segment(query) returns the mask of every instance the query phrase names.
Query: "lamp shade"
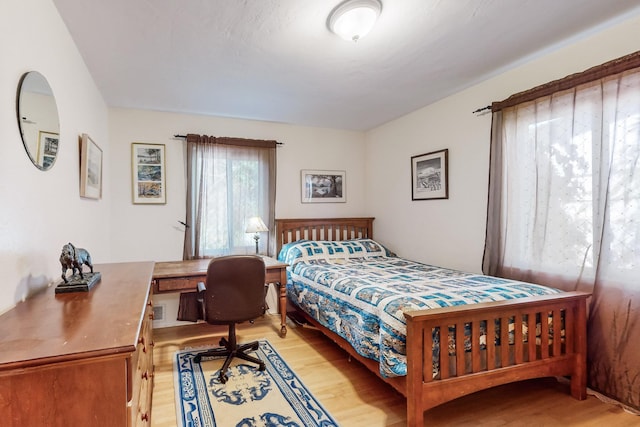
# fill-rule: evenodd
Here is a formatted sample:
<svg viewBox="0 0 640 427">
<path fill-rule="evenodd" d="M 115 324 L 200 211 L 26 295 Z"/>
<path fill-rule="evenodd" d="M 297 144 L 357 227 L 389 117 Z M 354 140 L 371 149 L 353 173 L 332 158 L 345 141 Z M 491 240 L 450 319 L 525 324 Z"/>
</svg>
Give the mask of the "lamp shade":
<svg viewBox="0 0 640 427">
<path fill-rule="evenodd" d="M 249 219 L 246 230 L 246 233 L 251 233 L 264 232 L 268 231 L 268 228 L 260 217 L 253 217 Z"/>
<path fill-rule="evenodd" d="M 345 40 L 355 42 L 367 35 L 373 27 L 379 17 L 382 7 L 380 0 L 346 0 L 335 8 L 328 17 L 327 24 L 330 30 Z"/>
</svg>

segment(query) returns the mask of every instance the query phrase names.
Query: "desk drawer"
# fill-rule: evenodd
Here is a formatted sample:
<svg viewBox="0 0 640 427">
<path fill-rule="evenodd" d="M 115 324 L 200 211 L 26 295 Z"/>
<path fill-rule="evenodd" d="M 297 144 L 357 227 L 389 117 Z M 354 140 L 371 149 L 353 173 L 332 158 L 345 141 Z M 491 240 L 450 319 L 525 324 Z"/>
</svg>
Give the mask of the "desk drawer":
<svg viewBox="0 0 640 427">
<path fill-rule="evenodd" d="M 267 269 L 266 272 L 265 282 L 269 284 L 274 283 L 281 283 L 283 280 L 283 273 L 284 269 Z M 286 281 L 284 284 L 286 285 Z"/>
<path fill-rule="evenodd" d="M 195 276 L 197 277 L 182 278 L 156 279 L 156 291 L 160 293 L 163 292 L 190 291 L 196 291 L 198 282 L 206 282 L 206 276 Z"/>
</svg>

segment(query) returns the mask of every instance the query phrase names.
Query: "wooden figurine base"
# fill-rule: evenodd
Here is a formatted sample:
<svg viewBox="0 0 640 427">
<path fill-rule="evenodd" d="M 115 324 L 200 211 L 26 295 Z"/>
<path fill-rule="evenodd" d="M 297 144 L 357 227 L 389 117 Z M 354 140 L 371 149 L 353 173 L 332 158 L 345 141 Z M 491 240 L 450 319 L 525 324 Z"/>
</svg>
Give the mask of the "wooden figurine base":
<svg viewBox="0 0 640 427">
<path fill-rule="evenodd" d="M 82 279 L 79 274 L 75 274 L 67 279 L 68 281 L 67 283 L 61 282 L 56 286 L 55 291 L 56 294 L 60 293 L 77 292 L 87 292 L 96 284 L 101 280 L 101 272 L 97 272 L 93 273 L 83 273 Z"/>
</svg>

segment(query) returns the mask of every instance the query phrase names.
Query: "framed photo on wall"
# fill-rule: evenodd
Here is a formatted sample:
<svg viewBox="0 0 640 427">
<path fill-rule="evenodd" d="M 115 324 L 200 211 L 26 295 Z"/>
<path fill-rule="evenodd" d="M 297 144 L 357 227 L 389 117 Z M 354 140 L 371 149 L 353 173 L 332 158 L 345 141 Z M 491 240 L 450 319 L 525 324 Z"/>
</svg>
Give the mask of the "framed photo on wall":
<svg viewBox="0 0 640 427">
<path fill-rule="evenodd" d="M 51 167 L 56 158 L 59 142 L 59 134 L 51 132 L 39 131 L 38 142 L 38 164 L 42 166 L 45 170 Z"/>
<path fill-rule="evenodd" d="M 319 203 L 346 202 L 345 171 L 309 170 L 301 170 L 301 181 L 302 203 Z"/>
<path fill-rule="evenodd" d="M 103 153 L 99 146 L 86 134 L 82 134 L 80 144 L 80 196 L 84 198 L 100 199 L 102 195 L 102 163 Z"/>
<path fill-rule="evenodd" d="M 165 144 L 158 144 L 132 143 L 132 192 L 134 204 L 166 204 L 166 199 Z"/>
<path fill-rule="evenodd" d="M 448 199 L 448 149 L 444 149 L 411 157 L 411 172 L 412 200 L 423 200 Z"/>
</svg>

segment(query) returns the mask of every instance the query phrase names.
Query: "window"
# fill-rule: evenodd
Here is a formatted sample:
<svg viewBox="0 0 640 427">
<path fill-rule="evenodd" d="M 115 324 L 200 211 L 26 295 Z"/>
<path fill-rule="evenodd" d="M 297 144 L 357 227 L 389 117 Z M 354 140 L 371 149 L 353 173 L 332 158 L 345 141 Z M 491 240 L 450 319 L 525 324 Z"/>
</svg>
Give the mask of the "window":
<svg viewBox="0 0 640 427">
<path fill-rule="evenodd" d="M 201 258 L 231 254 L 255 253 L 255 242 L 252 235 L 245 233 L 248 218 L 260 216 L 268 226 L 273 223 L 275 199 L 275 141 L 250 140 L 233 138 L 217 138 L 189 134 L 187 138 L 188 176 L 187 221 L 190 226 L 186 232 L 184 259 Z M 269 236 L 265 235 L 260 238 L 261 253 L 268 253 Z"/>
<path fill-rule="evenodd" d="M 618 280 L 631 280 L 630 272 L 640 272 L 640 93 L 640 70 L 633 69 L 503 108 L 494 117 L 494 133 L 492 143 L 492 183 L 484 267 L 486 273 L 528 280 L 537 273 L 563 278 L 570 282 L 593 281 L 597 273 Z"/>
</svg>

